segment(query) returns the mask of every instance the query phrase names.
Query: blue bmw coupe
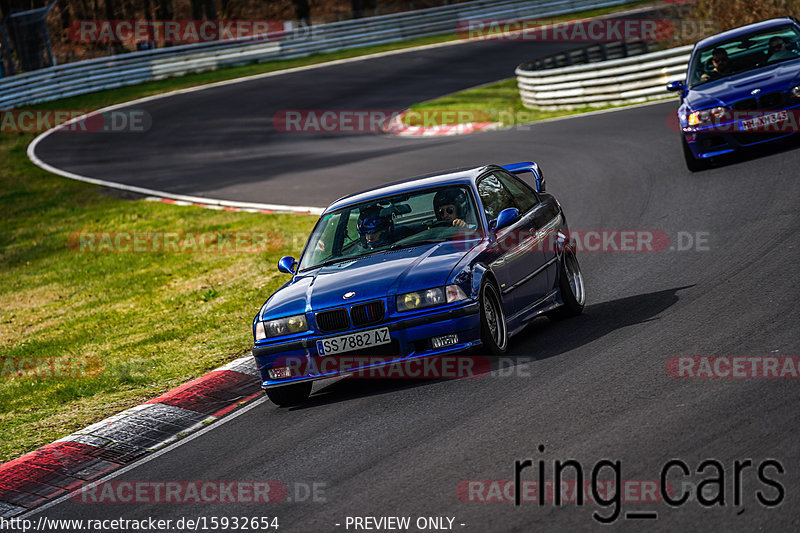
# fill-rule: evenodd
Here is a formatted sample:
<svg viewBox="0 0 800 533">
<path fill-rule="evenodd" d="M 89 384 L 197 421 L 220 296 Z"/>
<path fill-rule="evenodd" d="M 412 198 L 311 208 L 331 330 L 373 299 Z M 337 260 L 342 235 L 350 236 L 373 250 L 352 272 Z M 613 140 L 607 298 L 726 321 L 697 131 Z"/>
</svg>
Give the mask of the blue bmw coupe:
<svg viewBox="0 0 800 533">
<path fill-rule="evenodd" d="M 701 40 L 693 48 L 686 81 L 672 81 L 667 86 L 667 90 L 680 92 L 681 100 L 678 115 L 682 136 L 683 152 L 688 169 L 693 172 L 707 168 L 712 158 L 747 147 L 783 138 L 797 132 L 800 115 L 800 25 L 796 19 L 785 17 L 739 27 Z"/>
<path fill-rule="evenodd" d="M 488 353 L 501 354 L 507 350 L 509 339 L 537 315 L 560 317 L 581 314 L 585 300 L 584 282 L 562 209 L 555 197 L 545 191 L 544 176 L 536 163 L 528 162 L 502 166 L 491 165 L 420 177 L 343 197 L 328 207 L 321 215 L 299 259 L 282 257 L 277 269 L 293 278 L 268 298 L 253 321 L 254 355 L 267 396 L 277 405 L 292 405 L 308 399 L 314 380 L 356 373 L 364 368 L 464 352 L 482 346 Z"/>
</svg>

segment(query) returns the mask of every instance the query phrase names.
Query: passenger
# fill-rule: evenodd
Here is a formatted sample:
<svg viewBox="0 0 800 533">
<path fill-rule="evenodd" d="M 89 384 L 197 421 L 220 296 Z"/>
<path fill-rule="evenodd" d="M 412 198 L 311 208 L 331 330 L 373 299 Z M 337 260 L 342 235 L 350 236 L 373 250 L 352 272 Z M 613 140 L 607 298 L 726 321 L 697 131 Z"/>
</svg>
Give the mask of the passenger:
<svg viewBox="0 0 800 533">
<path fill-rule="evenodd" d="M 371 250 L 390 243 L 392 240 L 394 228 L 394 223 L 391 215 L 382 215 L 380 206 L 371 206 L 361 210 L 357 223 L 357 229 L 359 233 L 361 245 L 366 249 Z"/>
<path fill-rule="evenodd" d="M 785 41 L 781 37 L 775 36 L 770 39 L 769 44 L 768 57 L 767 61 L 772 62 L 799 57 L 797 53 L 787 49 Z"/>
</svg>

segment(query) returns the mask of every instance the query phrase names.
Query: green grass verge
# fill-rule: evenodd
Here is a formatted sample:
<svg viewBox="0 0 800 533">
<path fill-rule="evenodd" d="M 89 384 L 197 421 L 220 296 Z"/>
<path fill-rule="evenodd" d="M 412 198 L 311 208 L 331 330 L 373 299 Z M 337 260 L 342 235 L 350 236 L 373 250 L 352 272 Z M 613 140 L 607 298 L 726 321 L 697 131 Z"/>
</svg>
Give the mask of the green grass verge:
<svg viewBox="0 0 800 533">
<path fill-rule="evenodd" d="M 32 164 L 24 153 L 34 134 L 0 133 L 0 211 L 0 364 L 0 461 L 7 461 L 83 427 L 153 397 L 247 352 L 251 346 L 250 322 L 264 299 L 288 278 L 276 272 L 275 264 L 281 255 L 297 254 L 316 217 L 297 215 L 235 213 L 117 198 L 94 186 L 51 175 Z M 224 80 L 366 54 L 457 39 L 454 34 L 288 60 L 212 71 L 39 104 L 33 108 L 90 110 L 162 92 Z M 191 253 L 192 246 L 183 246 L 184 252 L 167 251 L 134 253 L 108 252 L 109 248 L 73 247 L 80 231 L 116 235 L 179 233 L 182 246 L 190 235 L 209 243 L 208 236 L 267 236 L 258 246 L 234 246 L 243 252 Z M 603 14 L 621 7 L 576 14 L 572 18 Z"/>
<path fill-rule="evenodd" d="M 303 238 L 311 230 L 315 216 L 237 213 L 121 199 L 99 193 L 96 187 L 53 176 L 31 165 L 24 152 L 31 136 L 0 136 L 0 152 L 5 160 L 0 176 L 0 208 L 4 212 L 0 225 L 0 417 L 4 437 L 0 441 L 0 460 L 8 460 L 86 425 L 148 399 L 247 352 L 252 345 L 250 322 L 265 298 L 287 280 L 274 266 L 281 255 L 297 254 Z M 159 251 L 124 252 L 133 247 L 132 235 L 160 235 L 177 232 L 177 247 Z M 92 245 L 82 244 L 78 232 L 99 232 Z M 119 248 L 100 237 L 107 234 L 114 239 L 120 234 Z M 152 241 L 143 241 L 138 250 L 152 250 Z"/>
<path fill-rule="evenodd" d="M 621 106 L 585 107 L 569 110 L 534 110 L 523 107 L 515 77 L 506 80 L 465 90 L 412 106 L 403 118 L 405 122 L 411 125 L 424 125 L 424 121 L 442 123 L 485 122 L 500 122 L 505 128 L 552 118 L 611 108 Z"/>
</svg>

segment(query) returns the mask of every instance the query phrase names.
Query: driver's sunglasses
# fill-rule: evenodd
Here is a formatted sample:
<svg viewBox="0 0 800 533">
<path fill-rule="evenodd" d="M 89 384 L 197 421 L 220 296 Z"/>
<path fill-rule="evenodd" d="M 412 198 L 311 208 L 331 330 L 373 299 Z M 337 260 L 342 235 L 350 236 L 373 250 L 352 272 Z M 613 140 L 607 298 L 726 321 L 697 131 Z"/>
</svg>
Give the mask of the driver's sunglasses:
<svg viewBox="0 0 800 533">
<path fill-rule="evenodd" d="M 451 207 L 442 207 L 444 208 L 440 208 L 437 212 L 439 216 L 442 216 L 446 214 L 449 215 L 454 215 L 455 213 L 455 208 Z"/>
<path fill-rule="evenodd" d="M 785 44 L 783 43 L 780 43 L 770 46 L 770 50 L 774 51 L 778 51 L 784 48 L 785 46 Z"/>
</svg>

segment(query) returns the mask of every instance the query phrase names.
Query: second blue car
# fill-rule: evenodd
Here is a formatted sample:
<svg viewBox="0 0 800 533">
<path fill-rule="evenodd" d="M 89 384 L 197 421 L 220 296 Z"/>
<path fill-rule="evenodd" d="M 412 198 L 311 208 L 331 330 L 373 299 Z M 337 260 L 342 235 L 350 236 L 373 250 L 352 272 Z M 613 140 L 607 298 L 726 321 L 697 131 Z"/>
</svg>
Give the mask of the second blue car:
<svg viewBox="0 0 800 533">
<path fill-rule="evenodd" d="M 793 18 L 785 17 L 740 27 L 703 39 L 694 46 L 686 80 L 670 82 L 666 89 L 680 92 L 681 104 L 678 111 L 685 161 L 689 171 L 705 170 L 713 157 L 731 153 L 739 149 L 783 138 L 797 132 L 800 118 L 800 24 Z"/>
</svg>

